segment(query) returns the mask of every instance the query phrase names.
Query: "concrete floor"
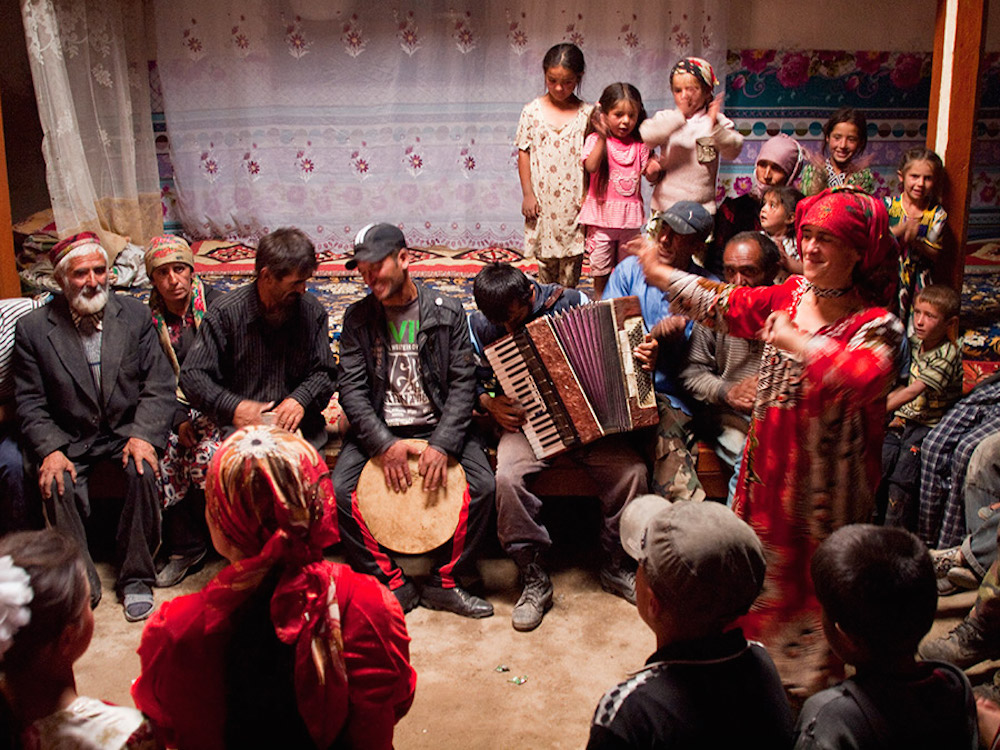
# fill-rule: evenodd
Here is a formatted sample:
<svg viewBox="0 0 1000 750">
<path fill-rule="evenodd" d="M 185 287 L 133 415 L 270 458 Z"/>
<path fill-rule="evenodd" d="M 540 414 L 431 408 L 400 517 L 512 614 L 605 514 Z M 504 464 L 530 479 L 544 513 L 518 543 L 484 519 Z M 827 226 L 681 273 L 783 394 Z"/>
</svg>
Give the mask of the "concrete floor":
<svg viewBox="0 0 1000 750">
<path fill-rule="evenodd" d="M 411 660 L 418 674 L 416 698 L 410 713 L 396 726 L 395 745 L 402 750 L 457 748 L 577 748 L 586 744 L 592 712 L 603 692 L 641 665 L 654 648 L 654 639 L 631 605 L 600 590 L 596 567 L 584 558 L 565 562 L 554 570 L 555 603 L 540 627 L 531 633 L 518 633 L 510 627 L 510 613 L 518 595 L 515 565 L 497 554 L 480 562 L 485 593 L 496 609 L 494 618 L 471 620 L 418 607 L 406 617 L 411 638 Z M 95 640 L 75 667 L 80 693 L 131 706 L 129 686 L 140 670 L 136 651 L 143 626 L 126 622 L 112 592 L 112 571 L 108 565 L 98 564 L 106 590 L 96 613 Z M 932 636 L 945 633 L 963 617 L 974 601 L 974 591 L 942 599 Z M 223 565 L 218 558 L 176 588 L 156 591 L 157 602 L 200 589 Z M 400 560 L 406 572 L 417 577 L 427 572 L 429 558 L 415 557 Z M 974 683 L 986 680 L 998 664 L 980 666 L 970 674 Z M 521 686 L 509 681 L 518 675 L 528 678 Z M 496 672 L 498 665 L 509 666 L 509 672 Z"/>
</svg>

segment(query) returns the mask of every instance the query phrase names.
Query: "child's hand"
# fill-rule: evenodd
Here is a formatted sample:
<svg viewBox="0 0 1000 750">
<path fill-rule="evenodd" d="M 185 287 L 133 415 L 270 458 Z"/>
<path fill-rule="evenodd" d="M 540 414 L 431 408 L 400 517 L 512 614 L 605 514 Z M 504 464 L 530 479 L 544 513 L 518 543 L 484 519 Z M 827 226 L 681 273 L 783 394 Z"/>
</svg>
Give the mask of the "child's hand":
<svg viewBox="0 0 1000 750">
<path fill-rule="evenodd" d="M 597 103 L 592 111 L 590 120 L 593 131 L 603 138 L 607 138 L 608 132 L 607 119 L 605 114 L 601 108 L 599 103 Z"/>
<path fill-rule="evenodd" d="M 720 93 L 715 97 L 709 105 L 708 114 L 711 123 L 715 123 L 722 109 L 724 98 L 724 93 Z"/>
<path fill-rule="evenodd" d="M 657 157 L 651 155 L 647 163 L 644 173 L 644 175 L 649 182 L 654 183 L 658 182 L 662 176 L 662 165 Z"/>
<path fill-rule="evenodd" d="M 537 200 L 533 194 L 529 194 L 523 198 L 521 212 L 526 219 L 535 219 L 538 217 L 540 209 Z"/>
</svg>

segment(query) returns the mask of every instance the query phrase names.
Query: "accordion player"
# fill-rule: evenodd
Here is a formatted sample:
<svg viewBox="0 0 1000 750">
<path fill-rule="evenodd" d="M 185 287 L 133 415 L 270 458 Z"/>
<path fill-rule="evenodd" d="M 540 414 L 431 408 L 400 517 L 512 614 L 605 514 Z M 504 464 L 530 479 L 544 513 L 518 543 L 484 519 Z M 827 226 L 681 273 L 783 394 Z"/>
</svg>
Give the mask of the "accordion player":
<svg viewBox="0 0 1000 750">
<path fill-rule="evenodd" d="M 632 296 L 599 301 L 535 319 L 518 330 L 486 347 L 484 353 L 506 395 L 519 402 L 527 414 L 521 429 L 538 459 L 547 458 L 607 435 L 656 424 L 658 417 L 651 373 L 644 371 L 633 356 L 633 349 L 644 340 L 645 330 L 638 298 Z"/>
</svg>

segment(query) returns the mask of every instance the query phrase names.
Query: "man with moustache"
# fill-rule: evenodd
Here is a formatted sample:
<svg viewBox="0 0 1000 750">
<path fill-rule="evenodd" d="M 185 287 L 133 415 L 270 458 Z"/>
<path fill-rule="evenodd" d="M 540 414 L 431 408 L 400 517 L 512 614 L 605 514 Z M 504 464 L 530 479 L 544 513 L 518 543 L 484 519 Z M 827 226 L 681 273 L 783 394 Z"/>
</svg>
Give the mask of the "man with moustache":
<svg viewBox="0 0 1000 750">
<path fill-rule="evenodd" d="M 318 266 L 313 243 L 298 228 L 280 228 L 260 239 L 255 260 L 256 280 L 228 294 L 204 315 L 196 340 L 180 368 L 180 385 L 192 406 L 210 417 L 220 429 L 224 438 L 243 427 L 268 421 L 289 431 L 299 430 L 305 439 L 321 450 L 327 439 L 323 413 L 335 389 L 335 363 L 330 346 L 328 317 L 324 306 L 304 288 Z"/>
<path fill-rule="evenodd" d="M 127 621 L 145 620 L 153 611 L 154 553 L 160 541 L 157 451 L 164 448 L 175 407 L 175 377 L 161 348 L 148 308 L 135 299 L 108 293 L 108 257 L 97 236 L 87 231 L 60 241 L 51 251 L 54 275 L 64 294 L 18 321 L 15 337 L 14 370 L 17 413 L 24 441 L 37 468 L 38 480 L 48 521 L 78 539 L 91 587 L 91 605 L 95 607 L 101 596 L 101 583 L 88 550 L 84 521 L 90 514 L 88 479 L 93 469 L 101 462 L 124 474 L 124 505 L 116 533 L 118 573 L 117 587 Z"/>
<path fill-rule="evenodd" d="M 457 576 L 474 574 L 476 556 L 487 525 L 494 492 L 494 478 L 482 443 L 470 429 L 475 387 L 474 364 L 466 317 L 460 303 L 414 282 L 407 273 L 410 256 L 403 233 L 391 224 L 370 224 L 357 233 L 354 256 L 346 265 L 358 269 L 371 293 L 346 310 L 340 344 L 340 404 L 351 425 L 333 473 L 342 540 L 348 561 L 355 570 L 373 575 L 391 590 L 406 613 L 418 604 L 472 618 L 492 616 L 493 605 L 459 587 Z M 382 458 L 387 492 L 399 492 L 418 480 L 430 492 L 444 484 L 448 458 L 452 456 L 463 466 L 468 486 L 455 535 L 435 552 L 430 577 L 420 593 L 413 581 L 406 577 L 383 547 L 372 536 L 358 507 L 355 489 L 366 462 L 377 455 Z M 406 438 L 426 439 L 429 445 L 420 453 L 402 441 Z M 411 476 L 408 465 L 409 455 L 419 453 L 418 476 Z"/>
</svg>

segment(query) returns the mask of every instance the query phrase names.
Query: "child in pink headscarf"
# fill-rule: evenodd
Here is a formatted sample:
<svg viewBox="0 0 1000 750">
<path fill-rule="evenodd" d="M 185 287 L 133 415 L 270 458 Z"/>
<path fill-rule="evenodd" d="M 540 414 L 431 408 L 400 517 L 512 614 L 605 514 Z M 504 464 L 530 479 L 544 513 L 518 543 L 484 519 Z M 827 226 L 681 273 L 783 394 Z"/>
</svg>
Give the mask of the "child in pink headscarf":
<svg viewBox="0 0 1000 750">
<path fill-rule="evenodd" d="M 721 114 L 722 97 L 713 98 L 714 87 L 719 83 L 710 64 L 701 58 L 689 57 L 679 61 L 670 72 L 670 83 L 677 109 L 661 111 L 641 124 L 639 131 L 643 141 L 651 148 L 660 147 L 656 161 L 660 169 L 651 199 L 652 211 L 663 211 L 681 199 L 701 203 L 711 215 L 716 213 L 716 180 L 720 157 L 735 159 L 742 149 L 743 138 L 735 129 L 732 121 Z"/>
</svg>

